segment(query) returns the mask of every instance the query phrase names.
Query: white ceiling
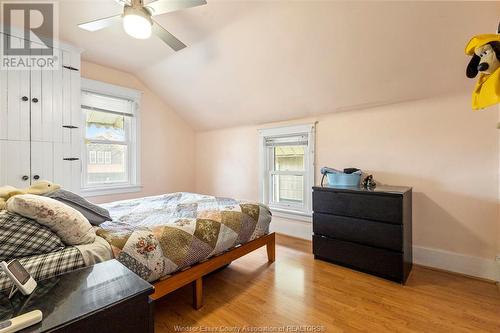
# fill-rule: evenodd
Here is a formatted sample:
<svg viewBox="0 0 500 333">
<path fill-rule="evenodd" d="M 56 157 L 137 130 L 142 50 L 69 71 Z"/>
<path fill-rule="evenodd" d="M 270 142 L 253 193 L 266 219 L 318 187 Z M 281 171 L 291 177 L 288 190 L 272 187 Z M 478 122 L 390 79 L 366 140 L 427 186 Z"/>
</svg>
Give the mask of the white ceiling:
<svg viewBox="0 0 500 333">
<path fill-rule="evenodd" d="M 463 51 L 466 43 L 472 34 L 494 32 L 500 16 L 500 2 L 405 2 L 267 1 L 224 1 L 208 0 L 208 5 L 167 14 L 157 17 L 161 24 L 190 47 L 175 53 L 155 37 L 145 41 L 135 40 L 125 34 L 120 25 L 93 33 L 80 30 L 76 25 L 82 22 L 119 13 L 121 7 L 112 0 L 87 1 L 63 0 L 60 5 L 60 38 L 86 50 L 82 56 L 86 60 L 134 73 L 198 130 L 255 124 L 305 117 L 322 113 L 347 110 L 428 97 L 450 92 L 471 90 L 473 82 L 465 78 L 465 67 L 468 61 Z"/>
</svg>

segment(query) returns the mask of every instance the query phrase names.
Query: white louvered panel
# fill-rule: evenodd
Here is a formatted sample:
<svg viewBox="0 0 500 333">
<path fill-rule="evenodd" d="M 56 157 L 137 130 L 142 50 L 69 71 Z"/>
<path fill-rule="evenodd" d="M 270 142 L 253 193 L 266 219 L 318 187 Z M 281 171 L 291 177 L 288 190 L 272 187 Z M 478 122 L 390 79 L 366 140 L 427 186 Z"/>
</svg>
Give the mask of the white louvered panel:
<svg viewBox="0 0 500 333">
<path fill-rule="evenodd" d="M 24 188 L 30 185 L 30 141 L 14 141 L 0 140 L 0 186 L 9 185 L 20 188 Z M 23 180 L 23 176 L 28 176 L 28 180 Z"/>
</svg>

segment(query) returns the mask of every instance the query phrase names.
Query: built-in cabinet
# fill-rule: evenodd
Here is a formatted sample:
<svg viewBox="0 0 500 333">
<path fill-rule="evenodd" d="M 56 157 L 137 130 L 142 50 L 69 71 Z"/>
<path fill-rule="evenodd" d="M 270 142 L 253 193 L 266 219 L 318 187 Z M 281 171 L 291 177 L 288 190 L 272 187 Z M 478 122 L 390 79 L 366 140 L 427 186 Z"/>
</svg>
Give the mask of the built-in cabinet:
<svg viewBox="0 0 500 333">
<path fill-rule="evenodd" d="M 60 69 L 52 70 L 41 69 L 19 70 L 0 70 L 0 186 L 7 185 L 24 188 L 39 179 L 47 179 L 79 193 L 81 182 L 81 163 L 80 154 L 82 142 L 82 120 L 80 104 L 80 50 L 67 45 L 61 45 L 60 49 L 54 50 L 61 63 Z M 20 37 L 9 36 L 13 45 L 20 45 L 23 41 Z"/>
</svg>

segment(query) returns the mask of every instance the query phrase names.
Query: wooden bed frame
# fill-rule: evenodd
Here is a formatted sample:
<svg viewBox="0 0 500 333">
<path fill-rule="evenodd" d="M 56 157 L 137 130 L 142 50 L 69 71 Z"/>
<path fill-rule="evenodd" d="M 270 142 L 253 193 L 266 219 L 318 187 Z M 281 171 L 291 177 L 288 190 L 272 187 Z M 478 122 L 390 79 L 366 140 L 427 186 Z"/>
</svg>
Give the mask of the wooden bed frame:
<svg viewBox="0 0 500 333">
<path fill-rule="evenodd" d="M 275 261 L 275 233 L 271 233 L 234 248 L 220 255 L 190 267 L 190 268 L 174 274 L 166 279 L 154 283 L 155 291 L 151 296 L 152 299 L 156 300 L 192 282 L 193 290 L 193 307 L 197 309 L 201 308 L 203 304 L 203 276 L 208 274 L 257 249 L 265 245 L 267 249 L 268 262 L 271 263 Z"/>
</svg>

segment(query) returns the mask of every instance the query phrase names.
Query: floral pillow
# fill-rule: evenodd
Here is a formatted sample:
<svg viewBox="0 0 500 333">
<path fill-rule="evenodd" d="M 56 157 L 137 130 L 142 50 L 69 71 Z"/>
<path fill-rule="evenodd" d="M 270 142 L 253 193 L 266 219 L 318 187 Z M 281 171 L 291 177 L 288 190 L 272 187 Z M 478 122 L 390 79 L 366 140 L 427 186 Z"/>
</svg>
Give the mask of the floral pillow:
<svg viewBox="0 0 500 333">
<path fill-rule="evenodd" d="M 25 217 L 33 219 L 40 224 L 46 226 L 59 236 L 64 243 L 68 245 L 76 245 L 92 243 L 95 239 L 95 232 L 88 220 L 79 212 L 73 208 L 59 201 L 46 197 L 28 194 L 11 197 L 7 202 L 7 210 L 16 213 Z"/>
</svg>

